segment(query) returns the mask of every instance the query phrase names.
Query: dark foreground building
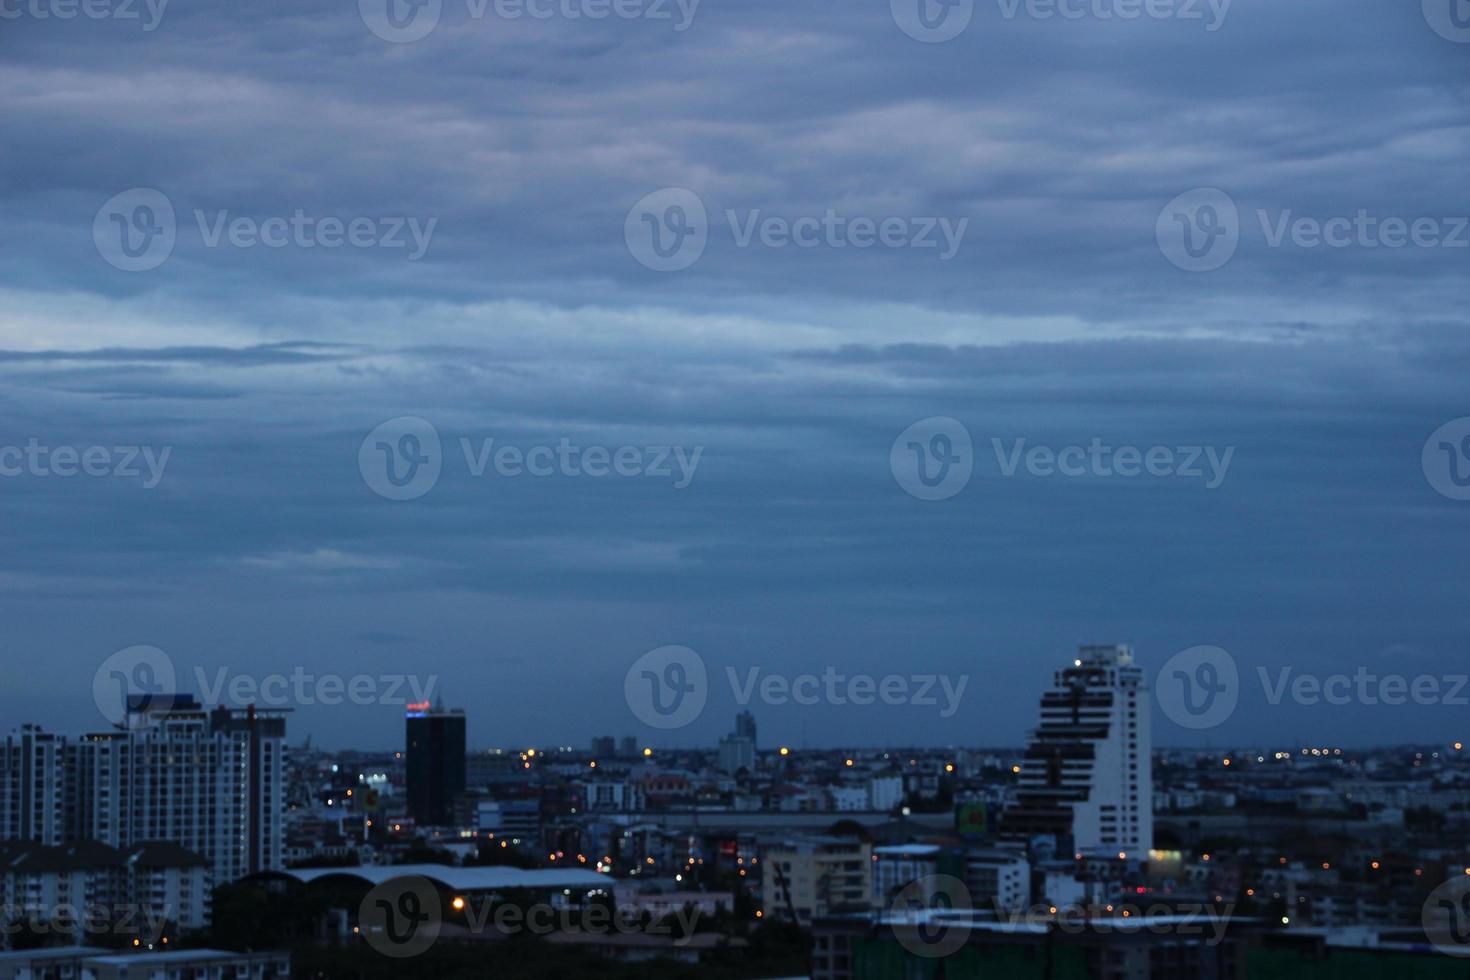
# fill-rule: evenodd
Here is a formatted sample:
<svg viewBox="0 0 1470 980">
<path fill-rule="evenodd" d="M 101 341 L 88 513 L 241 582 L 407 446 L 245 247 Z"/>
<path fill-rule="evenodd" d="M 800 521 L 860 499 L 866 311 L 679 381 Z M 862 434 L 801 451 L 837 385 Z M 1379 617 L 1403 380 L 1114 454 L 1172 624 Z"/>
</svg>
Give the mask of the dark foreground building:
<svg viewBox="0 0 1470 980">
<path fill-rule="evenodd" d="M 965 918 L 963 913 L 933 912 L 904 919 L 889 915 L 835 916 L 814 921 L 811 980 L 1175 980 L 1470 980 L 1470 958 L 1450 956 L 1433 948 L 1420 930 L 1358 927 L 1338 930 L 1275 928 L 1258 919 L 1232 918 L 1220 923 L 1183 915 L 1145 916 L 1126 922 L 1110 916 L 1087 923 Z"/>
<path fill-rule="evenodd" d="M 1236 920 L 1217 930 L 1205 922 L 1181 916 L 1151 917 L 1129 920 L 1111 918 L 1087 923 L 1009 922 L 958 913 L 936 912 L 905 917 L 867 915 L 818 919 L 813 926 L 812 980 L 988 980 L 1150 980 L 1161 977 L 1215 980 L 1244 977 L 1242 939 L 1254 925 Z"/>
</svg>

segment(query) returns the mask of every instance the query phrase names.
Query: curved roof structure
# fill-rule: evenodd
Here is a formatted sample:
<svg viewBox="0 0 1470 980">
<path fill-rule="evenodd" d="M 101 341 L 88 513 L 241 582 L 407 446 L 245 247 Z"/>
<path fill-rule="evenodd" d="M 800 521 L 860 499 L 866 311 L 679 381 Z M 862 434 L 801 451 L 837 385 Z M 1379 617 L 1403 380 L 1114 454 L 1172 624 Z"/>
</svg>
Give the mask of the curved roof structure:
<svg viewBox="0 0 1470 980">
<path fill-rule="evenodd" d="M 330 876 L 352 877 L 375 886 L 398 878 L 419 876 L 432 880 L 454 891 L 480 891 L 522 888 L 533 889 L 586 889 L 611 887 L 613 879 L 606 875 L 581 869 L 538 869 L 528 870 L 503 866 L 467 867 L 433 864 L 406 864 L 398 865 L 293 869 L 285 869 L 259 873 L 263 875 L 290 877 L 305 884 Z"/>
</svg>

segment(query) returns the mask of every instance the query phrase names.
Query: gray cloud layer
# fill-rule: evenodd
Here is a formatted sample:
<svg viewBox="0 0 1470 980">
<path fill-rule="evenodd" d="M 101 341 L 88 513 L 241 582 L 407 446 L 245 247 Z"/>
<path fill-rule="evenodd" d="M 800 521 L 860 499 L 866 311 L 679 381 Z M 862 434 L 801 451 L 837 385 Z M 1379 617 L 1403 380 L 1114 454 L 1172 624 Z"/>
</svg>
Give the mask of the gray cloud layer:
<svg viewBox="0 0 1470 980">
<path fill-rule="evenodd" d="M 1258 216 L 1463 216 L 1470 50 L 1430 31 L 1417 5 L 1235 2 L 1217 32 L 1187 20 L 1008 19 L 992 1 L 953 42 L 922 45 L 899 32 L 885 4 L 701 3 L 687 31 L 656 20 L 471 20 L 450 0 L 437 30 L 416 44 L 387 44 L 369 33 L 352 4 L 299 3 L 272 12 L 175 0 L 151 33 L 128 21 L 19 18 L 0 25 L 0 235 L 0 445 L 173 447 L 158 487 L 123 478 L 5 477 L 0 574 L 10 634 L 0 661 L 0 720 L 92 724 L 88 677 L 105 655 L 132 642 L 160 645 L 185 669 L 435 672 L 485 743 L 580 741 L 605 729 L 685 742 L 722 732 L 735 705 L 722 694 L 688 732 L 655 737 L 622 704 L 622 673 L 640 652 L 667 642 L 698 648 L 714 668 L 971 673 L 965 709 L 944 723 L 909 709 L 757 709 L 772 736 L 823 743 L 1018 742 L 1053 663 L 1079 641 L 1130 639 L 1153 668 L 1180 647 L 1215 642 L 1253 665 L 1349 671 L 1390 648 L 1418 650 L 1416 671 L 1462 669 L 1468 505 L 1435 494 L 1419 466 L 1426 436 L 1466 407 L 1466 248 L 1271 247 Z M 1215 491 L 1188 480 L 1004 477 L 989 441 L 1084 445 L 1095 436 L 1114 444 L 1236 446 L 1228 479 Z M 503 443 L 704 446 L 695 480 L 470 477 L 457 439 Z M 738 247 L 723 211 L 795 218 L 832 209 L 849 216 L 969 218 L 968 233 L 952 261 L 920 249 Z M 210 248 L 193 212 L 215 217 L 412 218 L 437 224 L 421 260 L 387 248 Z M 1275 709 L 1251 698 L 1215 739 L 1322 737 L 1361 741 L 1458 736 L 1456 709 Z M 444 475 L 424 499 L 396 504 L 372 493 L 358 472 L 358 445 L 378 422 L 404 414 L 429 418 L 445 441 Z M 889 445 L 915 419 L 958 417 L 976 439 L 976 475 L 959 497 L 928 504 L 904 494 L 888 469 Z M 712 215 L 709 247 L 689 270 L 656 274 L 633 261 L 622 234 L 630 206 L 665 185 L 695 189 Z M 1241 209 L 1242 243 L 1223 269 L 1191 275 L 1161 255 L 1154 225 L 1165 202 L 1194 187 L 1224 188 Z M 158 269 L 126 273 L 103 262 L 91 234 L 98 207 L 133 186 L 162 190 L 179 216 L 176 248 Z M 310 707 L 293 724 L 331 743 L 392 744 L 399 735 L 393 710 Z M 1160 742 L 1199 739 L 1160 720 Z"/>
</svg>

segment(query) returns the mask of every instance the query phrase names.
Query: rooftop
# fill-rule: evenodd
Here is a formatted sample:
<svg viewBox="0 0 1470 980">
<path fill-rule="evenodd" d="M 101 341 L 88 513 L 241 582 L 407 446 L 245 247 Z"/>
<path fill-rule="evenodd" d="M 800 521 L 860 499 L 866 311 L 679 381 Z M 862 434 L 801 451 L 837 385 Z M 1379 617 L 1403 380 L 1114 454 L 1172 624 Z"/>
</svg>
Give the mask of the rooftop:
<svg viewBox="0 0 1470 980">
<path fill-rule="evenodd" d="M 376 886 L 395 879 L 410 877 L 423 877 L 439 883 L 452 890 L 469 892 L 512 889 L 603 888 L 612 887 L 613 879 L 604 874 L 578 869 L 543 869 L 527 870 L 504 866 L 472 867 L 432 864 L 406 864 L 308 869 L 290 869 L 261 873 L 272 876 L 284 876 L 305 883 L 332 876 L 352 877 Z"/>
</svg>

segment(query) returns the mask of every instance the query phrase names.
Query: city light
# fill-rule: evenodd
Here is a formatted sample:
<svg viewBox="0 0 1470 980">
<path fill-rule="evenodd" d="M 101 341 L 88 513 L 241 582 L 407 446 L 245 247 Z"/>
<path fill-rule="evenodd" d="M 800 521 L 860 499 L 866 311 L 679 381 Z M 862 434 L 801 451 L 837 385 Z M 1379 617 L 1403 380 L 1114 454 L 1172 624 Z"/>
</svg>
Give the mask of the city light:
<svg viewBox="0 0 1470 980">
<path fill-rule="evenodd" d="M 1040 727 L 1029 730 L 1023 756 L 1034 760 L 1027 783 L 999 778 L 1007 750 L 956 746 L 894 750 L 885 764 L 878 749 L 810 749 L 790 766 L 772 766 L 748 734 L 663 749 L 660 765 L 641 764 L 654 750 L 604 735 L 593 740 L 594 759 L 578 747 L 466 752 L 464 784 L 452 787 L 453 806 L 439 810 L 417 790 L 443 770 L 413 746 L 423 720 L 409 723 L 407 765 L 393 765 L 387 751 L 343 753 L 309 746 L 273 754 L 282 767 L 271 775 L 300 809 L 286 838 L 278 825 L 251 842 L 287 856 L 272 873 L 296 877 L 309 890 L 319 864 L 358 860 L 323 877 L 354 876 L 372 888 L 396 874 L 427 880 L 453 913 L 475 912 L 468 895 L 498 896 L 534 886 L 561 893 L 574 911 L 598 894 L 587 875 L 602 874 L 606 893 L 656 919 L 694 896 L 669 894 L 698 890 L 700 903 L 771 907 L 773 921 L 795 920 L 806 943 L 843 916 L 868 926 L 883 922 L 884 908 L 834 911 L 829 900 L 806 885 L 840 876 L 866 895 L 893 895 L 941 867 L 984 874 L 989 887 L 1067 924 L 1076 896 L 1086 896 L 1085 919 L 1103 909 L 1145 924 L 1186 897 L 1252 898 L 1240 915 L 1253 921 L 1324 930 L 1348 914 L 1318 898 L 1340 895 L 1413 909 L 1435 882 L 1401 882 L 1400 870 L 1416 859 L 1413 878 L 1439 873 L 1460 854 L 1425 832 L 1407 838 L 1420 852 L 1385 843 L 1404 802 L 1458 785 L 1459 765 L 1447 755 L 1415 777 L 1403 746 L 1363 753 L 1364 774 L 1331 763 L 1338 749 L 1305 749 L 1323 761 L 1261 773 L 1220 774 L 1218 765 L 1248 764 L 1254 750 L 1237 760 L 1215 748 L 1154 748 L 1132 723 L 1149 702 L 1144 671 L 1103 647 L 1080 676 L 1052 670 L 1059 682 L 1040 696 Z M 1266 813 L 1269 828 L 1290 812 L 1293 830 L 1269 834 L 1277 868 L 1258 839 L 1213 830 L 1169 840 L 1185 822 L 1232 810 L 1237 824 Z M 67 743 L 40 789 L 86 784 L 63 767 L 71 757 L 102 768 L 112 756 L 88 755 L 82 743 Z M 1101 806 L 1087 814 L 1047 788 L 1058 758 L 1070 780 L 1096 794 Z M 341 756 L 343 772 L 378 772 L 362 799 L 332 776 L 328 759 Z M 185 743 L 170 742 L 166 732 L 148 734 L 169 748 L 160 758 L 187 775 Z M 1343 844 L 1338 831 L 1353 818 L 1376 831 Z M 298 863 L 310 837 L 331 862 Z M 379 818 L 346 819 L 343 803 L 351 798 Z M 1079 698 L 1094 707 L 1085 725 L 1065 708 Z M 377 922 L 358 931 L 370 945 L 383 941 L 384 927 Z M 1134 798 L 1154 804 L 1140 816 L 1120 817 Z M 184 856 L 183 868 L 200 867 L 197 889 L 205 882 L 202 859 Z M 161 950 L 170 940 L 162 934 L 135 947 Z M 494 841 L 519 853 L 491 857 Z M 1329 843 L 1344 865 L 1320 858 Z M 849 773 L 860 753 L 866 758 L 864 774 Z M 1046 861 L 1044 892 L 1032 875 Z M 1169 822 L 1157 834 L 1154 809 Z M 1387 955 L 1406 943 L 1377 946 Z M 864 831 L 881 818 L 881 835 Z M 1112 656 L 1115 667 L 1090 669 Z M 1160 900 L 1145 911 L 1141 896 Z M 201 769 L 212 780 L 223 770 Z"/>
</svg>

